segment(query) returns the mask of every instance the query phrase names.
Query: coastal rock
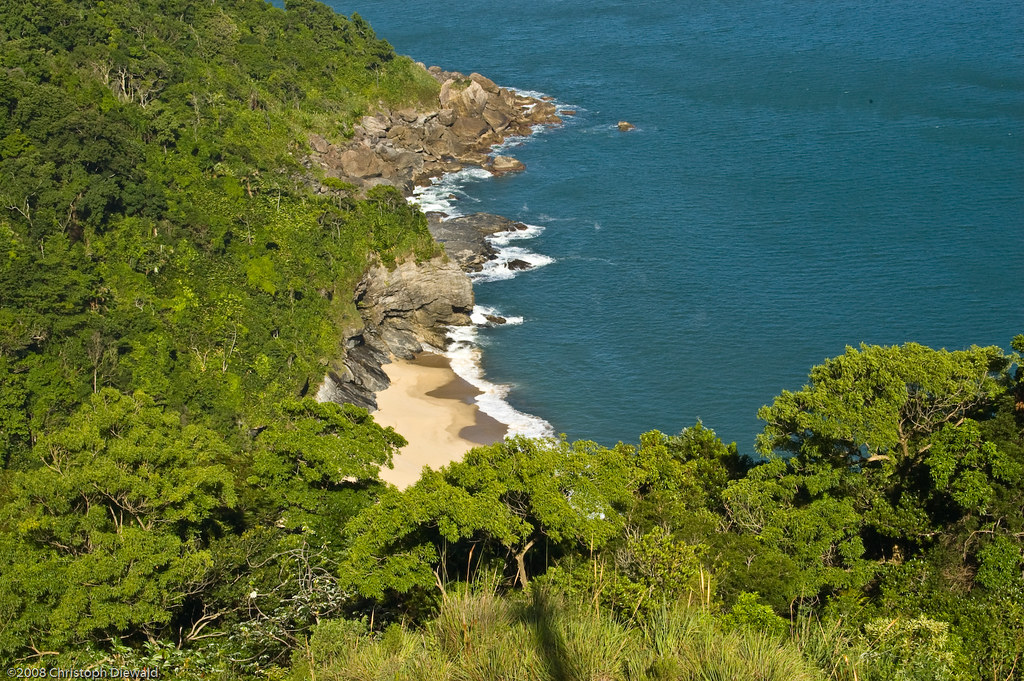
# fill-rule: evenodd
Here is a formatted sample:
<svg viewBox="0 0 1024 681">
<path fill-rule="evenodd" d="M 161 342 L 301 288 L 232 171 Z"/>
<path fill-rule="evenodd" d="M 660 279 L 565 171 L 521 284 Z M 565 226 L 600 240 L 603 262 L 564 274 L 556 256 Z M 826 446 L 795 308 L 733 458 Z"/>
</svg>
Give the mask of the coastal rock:
<svg viewBox="0 0 1024 681">
<path fill-rule="evenodd" d="M 535 125 L 560 123 L 555 105 L 551 102 L 515 93 L 476 73 L 465 75 L 430 66 L 426 71 L 441 84 L 436 108 L 427 110 L 404 108 L 393 111 L 384 110 L 364 117 L 354 126 L 352 140 L 347 145 L 333 146 L 322 136 L 310 137 L 311 155 L 302 162 L 308 168 L 319 167 L 327 177 L 336 178 L 353 185 L 360 194 L 379 184 L 391 184 L 408 196 L 416 184 L 426 184 L 433 178 L 446 173 L 456 172 L 467 165 L 485 167 L 496 174 L 523 169 L 512 161 L 505 167 L 500 160 L 495 164 L 488 159 L 489 149 L 513 135 L 529 135 Z M 314 176 L 307 179 L 320 193 L 325 189 Z"/>
<path fill-rule="evenodd" d="M 492 173 L 496 175 L 501 175 L 510 172 L 517 172 L 525 170 L 525 164 L 518 160 L 512 157 L 498 155 L 494 157 L 485 167 Z"/>
<path fill-rule="evenodd" d="M 530 269 L 532 266 L 529 262 L 519 259 L 514 259 L 507 262 L 506 265 L 507 269 L 515 271 L 518 271 Z"/>
<path fill-rule="evenodd" d="M 488 94 L 478 82 L 461 79 L 452 79 L 443 83 L 439 98 L 442 108 L 452 109 L 460 116 L 479 116 L 483 112 L 488 100 Z"/>
<path fill-rule="evenodd" d="M 332 364 L 316 394 L 316 399 L 322 402 L 327 401 L 352 404 L 372 411 L 376 409 L 375 393 L 386 388 L 391 383 L 380 366 L 390 361 L 385 353 L 366 343 L 362 335 L 358 333 L 346 340 L 347 351 L 343 362 L 339 364 Z"/>
<path fill-rule="evenodd" d="M 451 131 L 458 137 L 464 140 L 472 140 L 474 141 L 482 136 L 490 130 L 490 126 L 483 118 L 475 116 L 460 116 L 455 121 L 451 127 Z"/>
<path fill-rule="evenodd" d="M 474 72 L 468 76 L 471 80 L 479 85 L 486 92 L 492 94 L 499 94 L 499 87 L 490 79 L 478 73 Z"/>
<path fill-rule="evenodd" d="M 496 315 L 484 315 L 485 320 L 489 323 L 493 325 L 502 325 L 507 323 L 506 318 Z"/>
<path fill-rule="evenodd" d="M 421 114 L 413 108 L 405 108 L 394 113 L 396 117 L 408 123 L 415 123 Z"/>
<path fill-rule="evenodd" d="M 330 150 L 330 144 L 326 139 L 318 134 L 313 133 L 309 135 L 309 142 L 311 147 L 316 153 L 325 154 Z"/>
<path fill-rule="evenodd" d="M 443 327 L 449 325 L 465 325 L 470 323 L 469 315 L 473 305 L 473 293 L 470 281 L 455 263 L 446 263 L 438 258 L 425 263 L 405 262 L 390 270 L 381 265 L 373 267 L 367 272 L 357 289 L 357 306 L 366 326 L 380 336 L 386 327 L 411 332 L 417 339 L 436 347 L 445 347 L 446 339 Z"/>
<path fill-rule="evenodd" d="M 426 69 L 442 86 L 435 108 L 423 111 L 407 108 L 365 116 L 355 125 L 350 143 L 333 146 L 322 134 L 309 136 L 310 156 L 301 161 L 306 168 L 347 183 L 359 193 L 381 184 L 395 186 L 408 197 L 415 183 L 427 183 L 433 177 L 460 170 L 467 165 L 484 167 L 496 174 L 524 169 L 524 164 L 508 156 L 488 157 L 491 147 L 513 135 L 528 135 L 534 125 L 559 123 L 555 105 L 502 88 L 483 75 L 444 71 L 437 66 Z M 429 216 L 429 228 L 435 239 L 444 245 L 449 259 L 435 259 L 425 263 L 405 262 L 391 269 L 378 265 L 368 269 L 355 294 L 362 324 L 346 332 L 344 359 L 330 364 L 316 398 L 356 404 L 371 410 L 376 408 L 374 393 L 387 387 L 389 379 L 380 367 L 394 357 L 412 357 L 426 346 L 445 347 L 447 326 L 469 324 L 473 301 L 472 285 L 465 272 L 477 271 L 496 256 L 487 236 L 527 227 L 496 215 L 477 214 L 442 221 L 438 215 Z M 315 175 L 307 179 L 318 193 L 331 192 Z M 513 269 L 529 269 L 527 261 L 513 260 L 505 265 Z M 487 321 L 492 325 L 507 321 L 494 314 Z"/>
<path fill-rule="evenodd" d="M 491 103 L 489 101 L 482 114 L 483 120 L 495 131 L 501 131 L 509 126 L 511 119 L 507 113 Z"/>
<path fill-rule="evenodd" d="M 366 136 L 373 137 L 383 137 L 389 128 L 387 120 L 380 116 L 364 116 L 360 121 L 359 126 Z"/>
<path fill-rule="evenodd" d="M 631 131 L 635 129 L 635 125 L 627 121 L 619 121 L 617 125 L 618 129 L 623 132 Z"/>
<path fill-rule="evenodd" d="M 442 221 L 439 214 L 428 214 L 428 227 L 434 239 L 444 245 L 446 253 L 466 272 L 479 272 L 485 263 L 495 258 L 495 251 L 487 239 L 488 236 L 499 233 L 524 229 L 525 225 L 501 216 L 484 213 L 478 213 Z"/>
<path fill-rule="evenodd" d="M 425 262 L 406 261 L 391 269 L 379 264 L 369 268 L 357 288 L 355 300 L 363 325 L 346 334 L 344 361 L 330 366 L 316 396 L 318 400 L 353 404 L 372 410 L 376 409 L 375 393 L 386 388 L 390 381 L 381 366 L 389 362 L 391 357 L 410 358 L 424 349 L 424 343 L 442 349 L 446 344 L 446 327 L 450 325 L 469 325 L 474 299 L 470 279 L 453 263 L 437 258 Z"/>
</svg>

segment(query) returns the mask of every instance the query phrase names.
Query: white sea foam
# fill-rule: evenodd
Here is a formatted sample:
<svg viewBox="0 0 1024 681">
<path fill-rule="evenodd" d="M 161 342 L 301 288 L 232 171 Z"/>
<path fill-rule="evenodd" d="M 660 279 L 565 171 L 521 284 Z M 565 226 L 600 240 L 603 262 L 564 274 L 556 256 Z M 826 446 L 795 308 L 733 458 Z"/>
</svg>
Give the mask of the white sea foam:
<svg viewBox="0 0 1024 681">
<path fill-rule="evenodd" d="M 499 281 L 513 278 L 522 272 L 532 270 L 556 262 L 551 257 L 533 252 L 521 247 L 506 246 L 497 250 L 497 257 L 493 260 L 487 262 L 480 271 L 471 275 L 474 281 L 481 282 Z M 527 263 L 526 267 L 515 268 L 513 262 Z"/>
<path fill-rule="evenodd" d="M 537 100 L 541 100 L 549 95 L 540 91 L 520 89 L 512 87 L 508 88 L 516 94 L 520 96 L 532 98 Z"/>
<path fill-rule="evenodd" d="M 475 326 L 449 327 L 450 346 L 444 354 L 449 358 L 453 371 L 482 392 L 474 399 L 481 411 L 507 426 L 509 435 L 523 435 L 529 437 L 554 437 L 554 429 L 549 423 L 538 417 L 518 411 L 506 401 L 511 386 L 491 383 L 484 378 L 480 361 L 481 351 L 477 343 L 477 330 Z"/>
<path fill-rule="evenodd" d="M 413 194 L 407 201 L 418 206 L 425 212 L 441 212 L 450 218 L 464 214 L 459 205 L 459 201 L 466 201 L 479 202 L 479 200 L 466 193 L 463 187 L 468 183 L 483 180 L 491 177 L 490 173 L 482 168 L 470 167 L 453 173 L 449 173 L 437 178 L 432 178 L 431 185 L 414 188 Z"/>
<path fill-rule="evenodd" d="M 482 326 L 492 324 L 487 318 L 488 316 L 493 317 L 499 317 L 505 320 L 503 325 L 519 325 L 523 323 L 524 318 L 520 316 L 508 316 L 503 314 L 493 307 L 487 306 L 475 305 L 471 314 L 471 319 L 472 323 L 478 326 Z"/>
<path fill-rule="evenodd" d="M 491 383 L 484 376 L 478 339 L 477 326 L 491 325 L 486 316 L 502 317 L 507 325 L 514 326 L 525 322 L 522 316 L 506 316 L 490 306 L 475 306 L 471 315 L 472 326 L 449 327 L 448 334 L 450 342 L 447 351 L 431 349 L 448 357 L 454 372 L 482 392 L 474 399 L 481 411 L 507 426 L 509 435 L 523 435 L 529 437 L 554 437 L 554 429 L 549 423 L 538 417 L 518 411 L 505 400 L 512 386 Z M 544 231 L 544 226 L 528 225 L 526 229 L 501 232 L 487 237 L 496 252 L 496 259 L 486 263 L 481 272 L 470 275 L 476 283 L 509 279 L 520 273 L 553 263 L 555 259 L 509 243 L 535 238 Z M 481 168 L 471 167 L 433 179 L 429 186 L 416 188 L 408 200 L 425 212 L 442 212 L 446 219 L 467 214 L 461 207 L 467 202 L 480 202 L 465 191 L 466 185 L 489 178 L 492 174 Z M 491 154 L 496 155 L 522 144 L 532 136 L 548 129 L 543 125 L 533 125 L 528 136 L 512 136 L 491 147 Z M 540 92 L 510 88 L 518 94 L 537 99 L 547 96 Z M 526 270 L 510 269 L 509 264 L 517 260 L 528 263 Z M 557 103 L 555 107 L 570 108 Z"/>
<path fill-rule="evenodd" d="M 545 229 L 543 226 L 537 225 L 526 224 L 526 229 L 499 232 L 489 236 L 489 240 L 492 245 L 497 247 L 504 246 L 513 241 L 532 239 L 540 235 Z"/>
<path fill-rule="evenodd" d="M 489 261 L 484 264 L 482 270 L 470 275 L 474 281 L 481 282 L 497 281 L 510 279 L 522 272 L 531 270 L 556 262 L 553 258 L 532 251 L 523 247 L 508 245 L 512 242 L 536 238 L 544 231 L 544 227 L 537 225 L 526 225 L 526 229 L 505 231 L 488 236 L 488 240 L 495 250 L 495 259 Z M 512 266 L 513 261 L 520 261 L 519 267 Z M 525 268 L 521 263 L 527 263 Z"/>
</svg>

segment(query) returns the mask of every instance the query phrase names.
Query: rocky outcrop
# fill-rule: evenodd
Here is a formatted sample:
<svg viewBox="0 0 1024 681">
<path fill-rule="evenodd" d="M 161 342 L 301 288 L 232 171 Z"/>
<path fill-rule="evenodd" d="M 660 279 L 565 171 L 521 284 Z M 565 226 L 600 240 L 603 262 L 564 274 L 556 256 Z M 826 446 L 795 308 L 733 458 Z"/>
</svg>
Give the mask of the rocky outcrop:
<svg viewBox="0 0 1024 681">
<path fill-rule="evenodd" d="M 391 271 L 379 265 L 369 270 L 356 291 L 357 306 L 368 331 L 383 339 L 396 355 L 407 357 L 422 350 L 421 342 L 440 348 L 446 346 L 445 326 L 469 324 L 474 299 L 471 283 L 456 263 L 435 259 L 426 263 L 404 262 Z"/>
<path fill-rule="evenodd" d="M 469 324 L 474 299 L 470 280 L 455 263 L 438 258 L 422 263 L 407 261 L 390 270 L 382 265 L 371 267 L 364 276 L 356 290 L 356 302 L 363 325 L 346 334 L 344 360 L 331 366 L 317 394 L 317 400 L 355 404 L 371 410 L 377 409 L 374 393 L 387 388 L 389 381 L 381 366 L 391 361 L 392 356 L 409 358 L 422 351 L 425 344 L 440 348 L 446 345 L 445 326 Z"/>
<path fill-rule="evenodd" d="M 486 237 L 499 233 L 527 229 L 526 225 L 501 216 L 484 213 L 477 213 L 472 215 L 457 217 L 442 221 L 439 214 L 428 214 L 428 227 L 433 238 L 444 245 L 446 253 L 466 272 L 479 272 L 486 262 L 495 258 L 495 251 Z"/>
<path fill-rule="evenodd" d="M 351 140 L 341 145 L 331 145 L 324 137 L 314 134 L 309 137 L 310 153 L 306 161 L 308 167 L 319 166 L 325 175 L 351 184 L 362 190 L 381 184 L 389 184 L 409 195 L 415 185 L 428 183 L 430 178 L 462 169 L 466 165 L 479 165 L 498 175 L 523 170 L 525 166 L 516 159 L 505 156 L 488 157 L 491 147 L 511 136 L 530 134 L 533 126 L 559 123 L 556 106 L 549 101 L 519 95 L 476 73 L 466 75 L 430 67 L 427 71 L 442 84 L 436 107 L 422 111 L 409 108 L 364 116 L 354 128 Z M 331 190 L 321 185 L 318 190 L 326 192 Z"/>
<path fill-rule="evenodd" d="M 510 156 L 490 156 L 491 147 L 514 135 L 530 135 L 534 126 L 560 123 L 556 107 L 550 100 L 522 96 L 477 73 L 466 75 L 433 67 L 426 69 L 441 85 L 436 105 L 425 110 L 408 108 L 365 116 L 355 125 L 351 139 L 336 145 L 319 134 L 310 134 L 306 168 L 319 168 L 324 175 L 355 186 L 360 193 L 380 184 L 392 185 L 408 196 L 416 184 L 427 184 L 431 178 L 477 164 L 496 175 L 524 170 L 525 165 Z M 354 404 L 375 411 L 375 393 L 386 388 L 390 381 L 381 367 L 395 357 L 410 358 L 426 345 L 442 348 L 447 344 L 446 326 L 469 324 L 473 303 L 472 284 L 466 272 L 479 271 L 495 254 L 486 236 L 527 226 L 495 215 L 478 214 L 442 221 L 434 214 L 428 222 L 434 238 L 445 245 L 449 260 L 435 259 L 425 263 L 405 262 L 390 270 L 380 264 L 367 270 L 355 293 L 362 324 L 346 334 L 344 359 L 332 364 L 316 395 L 319 400 Z M 341 191 L 318 182 L 312 175 L 308 179 L 320 193 Z M 495 316 L 489 323 L 503 323 Z"/>
<path fill-rule="evenodd" d="M 517 159 L 511 157 L 496 155 L 487 163 L 483 166 L 493 174 L 498 175 L 502 175 L 511 172 L 518 172 L 525 169 L 525 165 Z"/>
</svg>

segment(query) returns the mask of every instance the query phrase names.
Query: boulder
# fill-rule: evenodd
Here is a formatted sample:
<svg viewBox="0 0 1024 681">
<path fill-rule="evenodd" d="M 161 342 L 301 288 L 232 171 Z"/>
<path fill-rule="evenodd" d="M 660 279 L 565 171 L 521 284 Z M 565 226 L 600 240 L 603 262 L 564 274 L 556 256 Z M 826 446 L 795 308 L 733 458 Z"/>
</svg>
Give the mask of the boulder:
<svg viewBox="0 0 1024 681">
<path fill-rule="evenodd" d="M 501 175 L 510 172 L 517 172 L 525 170 L 525 164 L 518 160 L 512 157 L 499 155 L 494 157 L 486 167 L 492 174 Z"/>
<path fill-rule="evenodd" d="M 531 269 L 532 265 L 526 261 L 519 259 L 514 259 L 507 262 L 506 265 L 507 269 L 515 271 Z"/>
<path fill-rule="evenodd" d="M 411 169 L 418 170 L 422 168 L 424 164 L 423 156 L 413 151 L 403 151 L 398 153 L 396 157 L 392 160 L 394 167 L 399 170 Z"/>
<path fill-rule="evenodd" d="M 368 137 L 383 137 L 386 133 L 388 129 L 388 122 L 381 117 L 375 116 L 364 116 L 360 121 L 359 126 Z"/>
<path fill-rule="evenodd" d="M 309 135 L 309 142 L 311 147 L 316 153 L 325 154 L 330 150 L 330 143 L 323 137 L 317 134 L 313 133 Z"/>
<path fill-rule="evenodd" d="M 467 86 L 464 81 L 449 80 L 443 85 L 440 96 L 440 102 L 443 108 L 449 108 L 455 111 L 459 116 L 477 116 L 481 115 L 488 101 L 488 94 L 479 83 L 471 80 Z"/>
<path fill-rule="evenodd" d="M 405 108 L 394 113 L 395 118 L 399 119 L 408 123 L 415 123 L 420 114 L 414 108 Z"/>
<path fill-rule="evenodd" d="M 501 131 L 508 127 L 511 120 L 508 114 L 498 108 L 489 101 L 484 110 L 482 115 L 487 124 L 495 131 Z"/>
<path fill-rule="evenodd" d="M 356 178 L 366 178 L 380 176 L 385 168 L 381 159 L 369 147 L 359 146 L 349 149 L 342 153 L 340 159 L 340 165 L 345 175 Z"/>
<path fill-rule="evenodd" d="M 619 131 L 625 132 L 630 131 L 635 129 L 635 125 L 627 121 L 619 121 L 617 125 Z"/>
<path fill-rule="evenodd" d="M 489 131 L 490 127 L 484 119 L 480 117 L 459 116 L 455 121 L 451 127 L 452 132 L 459 138 L 464 141 L 476 142 L 483 135 Z"/>
<path fill-rule="evenodd" d="M 493 81 L 479 73 L 474 72 L 469 75 L 469 77 L 472 81 L 480 85 L 485 92 L 493 94 L 498 94 L 499 88 Z"/>
<path fill-rule="evenodd" d="M 482 152 L 471 150 L 458 155 L 456 160 L 461 163 L 478 166 L 483 166 L 487 164 L 489 160 L 488 156 Z"/>
</svg>

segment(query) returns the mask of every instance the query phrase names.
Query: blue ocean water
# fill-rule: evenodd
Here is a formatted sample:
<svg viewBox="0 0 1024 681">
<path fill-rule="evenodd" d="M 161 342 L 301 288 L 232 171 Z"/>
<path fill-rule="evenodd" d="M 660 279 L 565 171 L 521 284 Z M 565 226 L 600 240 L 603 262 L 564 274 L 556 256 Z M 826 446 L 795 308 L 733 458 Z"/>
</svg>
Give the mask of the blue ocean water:
<svg viewBox="0 0 1024 681">
<path fill-rule="evenodd" d="M 461 208 L 501 214 L 545 228 L 527 247 L 555 261 L 514 278 L 476 284 L 478 303 L 524 318 L 523 324 L 479 331 L 487 379 L 512 386 L 507 399 L 515 408 L 547 419 L 557 432 L 607 443 L 633 441 L 646 429 L 676 432 L 699 419 L 748 453 L 760 426 L 755 412 L 782 390 L 802 387 L 810 367 L 859 343 L 895 344 L 911 340 L 948 349 L 994 344 L 1004 347 L 1024 326 L 1024 5 L 1017 0 L 991 0 L 985 3 L 785 0 L 532 0 L 494 4 L 477 0 L 332 0 L 337 12 L 358 12 L 400 52 L 442 68 L 486 74 L 501 85 L 543 91 L 579 113 L 509 152 L 527 164 L 526 173 L 466 183 Z M 632 121 L 638 129 L 620 134 L 618 120 Z"/>
</svg>

